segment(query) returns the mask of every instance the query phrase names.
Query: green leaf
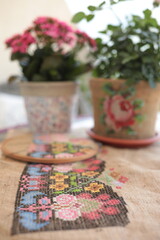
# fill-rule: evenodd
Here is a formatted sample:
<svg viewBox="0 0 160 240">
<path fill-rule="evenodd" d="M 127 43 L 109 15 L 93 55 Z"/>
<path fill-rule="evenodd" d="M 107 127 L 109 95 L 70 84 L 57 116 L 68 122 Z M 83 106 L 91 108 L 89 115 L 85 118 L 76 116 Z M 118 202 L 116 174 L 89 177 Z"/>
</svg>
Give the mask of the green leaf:
<svg viewBox="0 0 160 240">
<path fill-rule="evenodd" d="M 35 82 L 43 82 L 47 80 L 42 76 L 38 74 L 34 74 L 32 78 L 32 81 Z"/>
<path fill-rule="evenodd" d="M 134 109 L 136 110 L 141 109 L 144 105 L 144 101 L 141 100 L 141 99 L 137 99 L 133 101 Z"/>
<path fill-rule="evenodd" d="M 91 21 L 94 17 L 94 15 L 92 14 L 90 14 L 86 16 L 86 18 L 87 22 Z"/>
<path fill-rule="evenodd" d="M 29 62 L 27 66 L 23 67 L 23 71 L 24 75 L 28 80 L 29 81 L 31 81 L 33 79 L 34 75 L 38 74 L 39 72 L 39 67 L 41 63 L 41 60 L 39 59 L 33 59 L 33 60 Z"/>
<path fill-rule="evenodd" d="M 110 129 L 106 129 L 106 134 L 110 134 L 108 135 L 113 134 L 116 132 L 114 130 Z"/>
<path fill-rule="evenodd" d="M 93 11 L 95 11 L 97 8 L 98 7 L 92 6 L 88 6 L 88 10 Z"/>
<path fill-rule="evenodd" d="M 134 116 L 135 120 L 139 123 L 143 122 L 144 118 L 144 116 L 140 114 Z"/>
<path fill-rule="evenodd" d="M 128 135 L 136 135 L 136 133 L 131 127 L 127 127 L 126 130 Z"/>
<path fill-rule="evenodd" d="M 145 18 L 148 19 L 150 18 L 152 14 L 151 10 L 147 9 L 143 11 Z"/>
<path fill-rule="evenodd" d="M 63 191 L 56 191 L 53 193 L 57 194 L 61 194 L 65 192 Z"/>
<path fill-rule="evenodd" d="M 129 56 L 128 56 L 123 59 L 122 62 L 124 64 L 129 62 L 138 58 L 140 56 L 138 54 L 134 54 Z"/>
<path fill-rule="evenodd" d="M 72 181 L 70 182 L 71 186 L 75 186 L 76 187 L 77 186 L 77 182 L 74 182 Z"/>
<path fill-rule="evenodd" d="M 80 188 L 77 189 L 73 189 L 72 192 L 80 192 L 84 189 L 78 189 Z"/>
<path fill-rule="evenodd" d="M 99 8 L 100 8 L 107 2 L 103 1 L 104 2 L 100 3 Z"/>
<path fill-rule="evenodd" d="M 113 31 L 120 29 L 119 28 L 119 26 L 117 26 L 109 24 L 107 27 L 108 30 Z"/>
<path fill-rule="evenodd" d="M 151 78 L 153 77 L 149 78 L 149 84 L 151 88 L 155 88 L 156 86 L 156 84 L 153 78 Z"/>
<path fill-rule="evenodd" d="M 101 44 L 102 43 L 102 39 L 101 38 L 97 38 L 95 39 L 97 44 Z"/>
<path fill-rule="evenodd" d="M 59 67 L 57 66 L 60 66 L 62 62 L 62 58 L 60 56 L 56 56 L 56 55 L 54 56 L 50 56 L 45 58 L 41 66 L 40 72 L 41 70 L 41 72 L 46 71 L 51 69 L 55 69 Z"/>
<path fill-rule="evenodd" d="M 19 52 L 14 52 L 16 53 L 12 53 L 11 56 L 11 60 L 22 60 L 20 59 L 30 56 L 28 54 Z"/>
<path fill-rule="evenodd" d="M 62 79 L 62 77 L 61 73 L 57 72 L 59 71 L 55 69 L 50 70 L 47 74 L 48 76 L 49 74 L 48 80 L 54 81 L 58 81 Z"/>
<path fill-rule="evenodd" d="M 153 2 L 153 6 L 155 7 L 159 7 L 160 3 L 158 2 Z"/>
<path fill-rule="evenodd" d="M 111 183 L 115 180 L 111 177 L 106 175 L 106 183 L 109 184 L 113 184 Z"/>
<path fill-rule="evenodd" d="M 101 124 L 105 124 L 105 116 L 106 118 L 105 114 L 102 114 L 100 117 L 100 122 Z"/>
<path fill-rule="evenodd" d="M 110 0 L 110 4 L 112 5 L 117 4 L 120 2 L 126 1 L 128 0 Z"/>
<path fill-rule="evenodd" d="M 113 89 L 111 84 L 108 83 L 104 85 L 103 88 L 103 89 L 105 92 L 106 93 L 110 96 L 111 96 L 115 95 L 115 91 Z"/>
<path fill-rule="evenodd" d="M 73 16 L 72 21 L 73 23 L 77 23 L 86 18 L 86 16 L 84 12 L 79 12 L 77 13 Z"/>
<path fill-rule="evenodd" d="M 74 175 L 70 177 L 71 182 L 72 181 L 76 180 L 77 176 L 76 178 L 76 175 Z"/>
<path fill-rule="evenodd" d="M 104 101 L 106 99 L 102 98 L 100 100 L 100 108 L 103 109 Z"/>
<path fill-rule="evenodd" d="M 123 97 L 127 99 L 131 97 L 135 94 L 135 88 L 131 86 L 132 87 L 127 87 L 127 89 L 122 90 L 119 92 Z M 126 87 L 124 84 L 124 89 Z"/>
<path fill-rule="evenodd" d="M 107 32 L 107 30 L 102 30 L 104 31 L 99 31 L 99 33 L 104 34 L 108 33 Z"/>
</svg>

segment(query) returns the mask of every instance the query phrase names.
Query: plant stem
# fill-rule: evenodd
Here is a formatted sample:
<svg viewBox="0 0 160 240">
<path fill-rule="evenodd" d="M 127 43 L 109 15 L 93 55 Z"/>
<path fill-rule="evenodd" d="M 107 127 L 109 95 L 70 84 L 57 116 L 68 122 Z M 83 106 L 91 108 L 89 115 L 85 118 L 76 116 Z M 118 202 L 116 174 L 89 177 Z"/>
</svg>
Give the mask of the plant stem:
<svg viewBox="0 0 160 240">
<path fill-rule="evenodd" d="M 92 178 L 86 182 L 79 184 L 78 188 L 79 188 L 84 185 L 86 185 L 86 184 L 91 182 L 95 180 L 96 179 Z M 68 190 L 64 192 L 67 193 L 75 189 L 77 189 L 77 187 L 73 187 L 75 188 L 71 188 Z M 89 178 L 87 177 L 81 177 L 84 178 Z"/>
<path fill-rule="evenodd" d="M 110 6 L 109 8 L 119 23 L 121 26 L 122 22 L 121 20 L 118 16 L 114 11 L 112 7 Z"/>
</svg>

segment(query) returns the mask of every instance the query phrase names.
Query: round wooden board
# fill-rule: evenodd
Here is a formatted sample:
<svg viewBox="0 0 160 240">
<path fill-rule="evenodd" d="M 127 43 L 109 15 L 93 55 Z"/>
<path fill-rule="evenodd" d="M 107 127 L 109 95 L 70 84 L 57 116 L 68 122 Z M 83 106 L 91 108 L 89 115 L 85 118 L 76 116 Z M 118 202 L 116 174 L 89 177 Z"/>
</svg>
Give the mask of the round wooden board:
<svg viewBox="0 0 160 240">
<path fill-rule="evenodd" d="M 98 145 L 96 144 L 92 141 L 88 139 L 86 139 L 70 138 L 69 141 L 65 142 L 60 141 L 56 141 L 56 137 L 52 137 L 54 140 L 55 144 L 66 144 L 71 143 L 73 147 L 82 149 L 82 152 L 84 148 L 84 150 L 83 154 L 76 155 L 76 154 L 70 157 L 57 157 L 59 158 L 53 157 L 49 157 L 51 158 L 45 157 L 38 157 L 28 156 L 28 150 L 32 144 L 36 145 L 33 142 L 33 138 L 31 134 L 27 134 L 20 136 L 11 138 L 6 140 L 2 143 L 2 151 L 4 155 L 13 159 L 27 162 L 42 163 L 48 163 L 46 164 L 52 163 L 59 164 L 63 163 L 67 163 L 84 160 L 92 157 L 96 155 L 98 150 Z M 45 143 L 45 145 L 50 144 L 52 144 L 52 142 L 50 143 Z"/>
</svg>

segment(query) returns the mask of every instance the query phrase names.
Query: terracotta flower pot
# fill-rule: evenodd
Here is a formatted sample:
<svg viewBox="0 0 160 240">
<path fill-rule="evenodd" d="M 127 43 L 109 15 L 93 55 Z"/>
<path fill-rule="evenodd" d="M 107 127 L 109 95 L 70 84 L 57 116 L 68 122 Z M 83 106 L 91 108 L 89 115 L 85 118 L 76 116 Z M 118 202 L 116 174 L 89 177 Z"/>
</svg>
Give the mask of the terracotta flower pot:
<svg viewBox="0 0 160 240">
<path fill-rule="evenodd" d="M 157 84 L 157 88 L 151 88 L 148 83 L 144 81 L 140 81 L 135 87 L 126 87 L 125 80 L 103 79 L 94 78 L 90 82 L 90 84 L 94 109 L 94 132 L 100 135 L 114 138 L 135 139 L 142 139 L 149 138 L 155 136 L 155 127 L 157 116 L 159 110 L 160 98 L 160 84 Z"/>
<path fill-rule="evenodd" d="M 43 82 L 39 83 L 31 82 L 24 82 L 20 83 L 21 92 L 24 97 L 27 114 L 29 126 L 33 133 L 51 133 L 58 132 L 60 133 L 69 131 L 72 119 L 76 113 L 76 105 L 78 97 L 76 90 L 78 85 L 74 82 L 69 81 L 67 82 Z"/>
</svg>

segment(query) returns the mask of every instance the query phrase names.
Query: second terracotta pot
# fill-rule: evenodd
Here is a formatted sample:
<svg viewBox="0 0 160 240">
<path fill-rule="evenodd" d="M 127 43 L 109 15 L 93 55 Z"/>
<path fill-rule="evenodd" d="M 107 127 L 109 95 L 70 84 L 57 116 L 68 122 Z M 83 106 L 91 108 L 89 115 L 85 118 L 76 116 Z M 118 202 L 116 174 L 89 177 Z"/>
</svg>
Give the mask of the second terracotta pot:
<svg viewBox="0 0 160 240">
<path fill-rule="evenodd" d="M 151 88 L 147 82 L 141 81 L 133 87 L 129 87 L 125 85 L 125 80 L 116 79 L 103 79 L 95 78 L 90 80 L 90 84 L 92 95 L 93 104 L 94 112 L 94 132 L 99 135 L 104 136 L 116 138 L 131 139 L 144 139 L 153 137 L 156 133 L 155 128 L 160 101 L 160 85 L 157 84 L 156 88 Z"/>
</svg>

